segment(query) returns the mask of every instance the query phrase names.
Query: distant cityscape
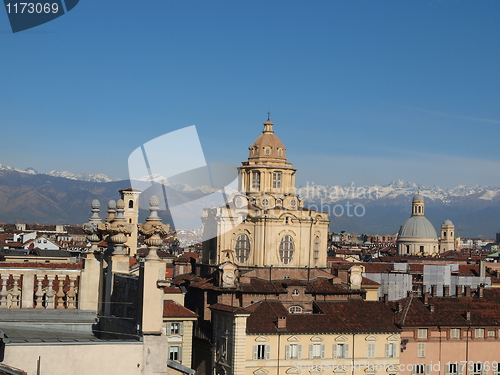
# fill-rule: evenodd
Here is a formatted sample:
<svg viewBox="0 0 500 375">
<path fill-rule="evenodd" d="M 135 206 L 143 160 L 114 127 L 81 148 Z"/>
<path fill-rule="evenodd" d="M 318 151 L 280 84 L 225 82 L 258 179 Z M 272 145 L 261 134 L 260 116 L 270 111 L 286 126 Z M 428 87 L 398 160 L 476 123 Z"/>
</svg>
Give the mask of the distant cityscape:
<svg viewBox="0 0 500 375">
<path fill-rule="evenodd" d="M 311 186 L 295 189 L 295 170 L 287 159 L 286 148 L 274 132 L 274 125 L 268 118 L 260 136 L 250 145 L 248 158 L 239 167 L 240 190 L 229 196 L 223 205 L 203 209 L 201 228 L 174 228 L 161 220 L 161 200 L 155 195 L 149 196 L 147 213 L 141 217 L 140 203 L 145 193 L 124 185 L 126 181 L 107 181 L 119 191 L 104 205 L 87 190 L 76 190 L 87 198 L 87 219 L 78 225 L 14 223 L 0 223 L 0 335 L 2 346 L 0 372 L 7 374 L 63 374 L 69 363 L 78 363 L 91 374 L 302 374 L 411 375 L 499 375 L 497 354 L 500 350 L 500 233 L 465 238 L 454 222 L 464 223 L 471 218 L 439 217 L 440 227 L 435 227 L 428 218 L 438 206 L 429 202 L 460 197 L 495 202 L 499 188 L 460 187 L 447 191 L 397 181 L 386 187 L 358 188 Z M 352 199 L 352 213 L 366 219 L 357 206 L 376 211 L 376 206 L 368 206 L 368 200 L 396 199 L 403 215 L 394 233 L 373 233 L 330 230 L 349 214 L 335 215 L 346 198 Z M 37 176 L 35 171 L 22 172 L 3 167 L 14 180 L 20 173 Z M 318 207 L 322 199 L 334 204 L 328 213 Z M 64 357 L 53 361 L 54 353 L 64 352 Z"/>
</svg>

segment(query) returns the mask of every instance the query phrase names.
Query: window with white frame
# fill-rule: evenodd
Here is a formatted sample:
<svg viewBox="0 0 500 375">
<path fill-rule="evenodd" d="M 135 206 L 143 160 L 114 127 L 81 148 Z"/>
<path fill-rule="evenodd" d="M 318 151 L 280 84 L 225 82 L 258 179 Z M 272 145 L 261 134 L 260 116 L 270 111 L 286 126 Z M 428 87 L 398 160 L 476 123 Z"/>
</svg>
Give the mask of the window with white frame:
<svg viewBox="0 0 500 375">
<path fill-rule="evenodd" d="M 316 343 L 310 345 L 310 359 L 323 359 L 324 357 L 325 350 L 325 346 L 324 344 Z"/>
<path fill-rule="evenodd" d="M 301 306 L 293 306 L 289 307 L 289 313 L 297 314 L 298 313 L 302 313 L 303 310 Z"/>
<path fill-rule="evenodd" d="M 170 322 L 168 325 L 167 335 L 183 335 L 183 324 L 180 322 Z"/>
<path fill-rule="evenodd" d="M 289 344 L 287 345 L 286 346 L 286 359 L 301 359 L 302 357 L 302 346 L 299 344 Z"/>
<path fill-rule="evenodd" d="M 419 329 L 418 330 L 418 336 L 416 336 L 420 339 L 427 339 L 428 335 L 428 330 L 425 328 L 421 328 Z"/>
<path fill-rule="evenodd" d="M 182 347 L 178 346 L 170 346 L 169 349 L 169 358 L 170 360 L 180 362 L 181 360 L 181 355 Z"/>
<path fill-rule="evenodd" d="M 417 353 L 417 357 L 421 358 L 425 358 L 425 351 L 426 347 L 425 346 L 426 344 L 421 342 L 419 344 L 418 342 Z"/>
<path fill-rule="evenodd" d="M 475 331 L 475 338 L 484 338 L 484 329 L 482 328 L 476 328 Z"/>
<path fill-rule="evenodd" d="M 294 243 L 293 239 L 291 235 L 286 235 L 284 236 L 283 236 L 280 242 L 279 249 L 279 254 L 280 260 L 284 265 L 290 264 L 293 258 L 294 254 Z"/>
<path fill-rule="evenodd" d="M 282 184 L 282 172 L 280 171 L 274 171 L 273 174 L 273 188 L 277 188 L 277 189 L 281 188 Z"/>
<path fill-rule="evenodd" d="M 300 306 L 291 306 L 288 308 L 288 312 L 291 314 L 298 314 L 302 313 L 302 307 Z"/>
<path fill-rule="evenodd" d="M 252 174 L 252 188 L 255 189 L 260 189 L 260 172 L 258 171 L 253 171 Z"/>
<path fill-rule="evenodd" d="M 397 354 L 397 350 L 396 343 L 387 343 L 385 347 L 386 351 L 386 358 L 396 358 Z"/>
<path fill-rule="evenodd" d="M 450 338 L 455 339 L 459 339 L 460 337 L 460 329 L 458 328 L 454 328 L 450 329 Z"/>
<path fill-rule="evenodd" d="M 487 335 L 489 337 L 495 337 L 495 331 L 488 330 Z"/>
<path fill-rule="evenodd" d="M 372 342 L 368 342 L 370 343 L 367 343 L 367 358 L 375 358 L 376 350 L 376 343 Z"/>
<path fill-rule="evenodd" d="M 257 345 L 254 345 L 254 351 L 253 356 L 254 360 L 260 360 L 269 359 L 270 357 L 270 345 L 266 345 L 261 344 Z"/>
<path fill-rule="evenodd" d="M 248 235 L 244 234 L 240 234 L 237 238 L 235 246 L 235 251 L 236 259 L 238 263 L 242 264 L 246 263 L 249 257 L 250 253 L 250 241 Z"/>
<path fill-rule="evenodd" d="M 334 344 L 333 353 L 333 357 L 336 358 L 348 358 L 349 354 L 349 345 L 345 343 L 336 343 L 338 344 Z"/>
</svg>

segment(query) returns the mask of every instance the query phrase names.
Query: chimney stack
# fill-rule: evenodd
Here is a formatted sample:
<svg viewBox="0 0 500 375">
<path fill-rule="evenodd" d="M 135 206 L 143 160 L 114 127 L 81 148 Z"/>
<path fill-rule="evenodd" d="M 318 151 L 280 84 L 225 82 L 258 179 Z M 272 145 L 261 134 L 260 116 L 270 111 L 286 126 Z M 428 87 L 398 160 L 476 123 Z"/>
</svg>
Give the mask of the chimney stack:
<svg viewBox="0 0 500 375">
<path fill-rule="evenodd" d="M 436 312 L 435 311 L 435 305 L 431 304 L 430 306 L 429 304 L 429 311 L 432 313 Z"/>
<path fill-rule="evenodd" d="M 483 298 L 484 294 L 484 285 L 482 284 L 481 283 L 478 287 L 478 294 L 479 298 Z"/>
<path fill-rule="evenodd" d="M 457 297 L 462 297 L 463 295 L 463 286 L 461 285 L 457 285 Z"/>
<path fill-rule="evenodd" d="M 286 328 L 286 316 L 281 316 L 283 317 L 278 317 L 277 326 L 278 329 L 282 329 Z"/>
<path fill-rule="evenodd" d="M 429 295 L 426 291 L 424 294 L 424 305 L 428 305 L 429 303 Z"/>
</svg>

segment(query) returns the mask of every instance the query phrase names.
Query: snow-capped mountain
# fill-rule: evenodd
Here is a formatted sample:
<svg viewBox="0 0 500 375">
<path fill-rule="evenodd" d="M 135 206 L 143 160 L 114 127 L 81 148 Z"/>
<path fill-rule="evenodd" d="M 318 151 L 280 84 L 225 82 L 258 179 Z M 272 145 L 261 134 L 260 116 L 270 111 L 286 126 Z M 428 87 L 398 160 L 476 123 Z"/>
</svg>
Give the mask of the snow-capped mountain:
<svg viewBox="0 0 500 375">
<path fill-rule="evenodd" d="M 96 182 L 110 182 L 123 180 L 118 178 L 113 179 L 104 174 L 73 173 L 73 172 L 52 170 L 51 172 L 47 173 L 42 173 L 35 170 L 34 168 L 30 167 L 24 170 L 22 170 L 0 164 L 0 170 L 10 170 L 33 175 L 42 174 L 48 175 L 56 177 L 61 177 L 74 180 Z"/>
<path fill-rule="evenodd" d="M 426 198 L 433 200 L 440 200 L 444 203 L 450 203 L 457 197 L 466 197 L 473 196 L 478 199 L 488 200 L 492 200 L 500 196 L 500 187 L 482 186 L 476 185 L 471 187 L 462 185 L 449 189 L 445 189 L 438 186 L 429 187 L 402 180 L 396 180 L 386 185 L 358 186 L 351 184 L 343 186 L 337 185 L 307 185 L 298 188 L 298 193 L 307 201 L 315 201 L 320 200 L 325 203 L 334 203 L 343 200 L 348 199 L 375 200 L 383 198 L 391 199 L 400 196 L 410 196 L 419 192 Z"/>
</svg>

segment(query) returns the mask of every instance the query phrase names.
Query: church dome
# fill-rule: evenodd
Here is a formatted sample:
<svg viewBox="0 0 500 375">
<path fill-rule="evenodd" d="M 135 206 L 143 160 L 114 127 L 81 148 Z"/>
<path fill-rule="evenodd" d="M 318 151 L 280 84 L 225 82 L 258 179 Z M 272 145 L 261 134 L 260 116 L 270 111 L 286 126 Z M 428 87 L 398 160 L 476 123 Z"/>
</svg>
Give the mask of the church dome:
<svg viewBox="0 0 500 375">
<path fill-rule="evenodd" d="M 279 138 L 274 134 L 273 127 L 274 124 L 268 119 L 264 124 L 264 129 L 261 135 L 256 139 L 251 147 L 249 147 L 250 152 L 249 159 L 271 159 L 286 160 L 286 150 L 283 144 Z"/>
<path fill-rule="evenodd" d="M 423 216 L 411 216 L 401 227 L 398 235 L 398 239 L 405 238 L 420 238 L 437 239 L 437 234 L 434 227 L 428 219 Z"/>
<path fill-rule="evenodd" d="M 445 225 L 452 226 L 453 224 L 451 220 L 448 219 L 444 221 L 442 225 Z"/>
<path fill-rule="evenodd" d="M 413 197 L 413 201 L 420 200 L 424 200 L 424 197 L 418 193 Z"/>
</svg>

